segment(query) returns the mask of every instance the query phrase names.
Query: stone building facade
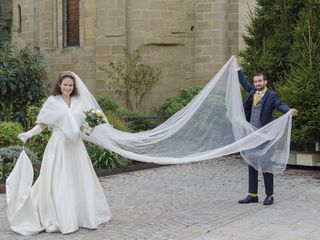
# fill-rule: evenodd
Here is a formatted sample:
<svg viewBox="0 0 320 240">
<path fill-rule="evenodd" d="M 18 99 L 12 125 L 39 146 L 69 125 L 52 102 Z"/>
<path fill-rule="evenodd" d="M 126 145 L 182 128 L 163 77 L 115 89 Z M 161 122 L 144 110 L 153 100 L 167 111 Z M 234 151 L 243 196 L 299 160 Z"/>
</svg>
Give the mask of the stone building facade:
<svg viewBox="0 0 320 240">
<path fill-rule="evenodd" d="M 11 26 L 12 22 L 12 0 L 0 0 L 0 24 L 6 26 Z"/>
<path fill-rule="evenodd" d="M 232 54 L 237 54 L 243 45 L 242 37 L 247 21 L 248 6 L 254 5 L 255 0 L 89 0 L 12 0 L 12 41 L 14 46 L 20 48 L 29 44 L 42 53 L 45 57 L 48 68 L 49 78 L 54 80 L 59 73 L 64 70 L 70 70 L 78 73 L 95 95 L 100 96 L 110 94 L 105 86 L 106 80 L 106 74 L 99 69 L 106 66 L 110 62 L 122 58 L 124 48 L 131 50 L 138 49 L 142 54 L 144 62 L 158 66 L 161 70 L 161 80 L 147 100 L 144 106 L 145 109 L 158 105 L 164 101 L 167 97 L 177 95 L 181 88 L 198 85 L 203 85 L 209 81 L 216 72 Z M 66 6 L 72 2 L 78 4 L 78 26 L 79 44 L 75 46 L 66 46 Z M 10 5 L 9 0 L 1 0 Z"/>
</svg>

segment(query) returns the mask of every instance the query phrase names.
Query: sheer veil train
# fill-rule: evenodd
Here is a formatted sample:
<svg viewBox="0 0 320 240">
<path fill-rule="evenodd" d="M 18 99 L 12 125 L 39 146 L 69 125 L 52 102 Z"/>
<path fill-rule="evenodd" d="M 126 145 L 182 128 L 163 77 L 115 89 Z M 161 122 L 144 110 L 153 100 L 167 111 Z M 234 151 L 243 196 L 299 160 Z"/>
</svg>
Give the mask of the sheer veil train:
<svg viewBox="0 0 320 240">
<path fill-rule="evenodd" d="M 234 56 L 232 56 L 196 97 L 184 108 L 178 112 L 165 122 L 156 128 L 151 130 L 137 133 L 129 133 L 120 131 L 107 124 L 98 126 L 96 130 L 85 139 L 124 156 L 138 161 L 165 164 L 176 164 L 211 159 L 234 153 L 239 152 L 250 165 L 264 172 L 279 173 L 283 172 L 286 166 L 289 155 L 291 124 L 292 118 L 290 112 L 275 120 L 262 128 L 257 129 L 246 121 L 243 109 L 240 87 Z M 99 109 L 98 105 L 81 80 L 77 77 L 89 107 Z"/>
</svg>

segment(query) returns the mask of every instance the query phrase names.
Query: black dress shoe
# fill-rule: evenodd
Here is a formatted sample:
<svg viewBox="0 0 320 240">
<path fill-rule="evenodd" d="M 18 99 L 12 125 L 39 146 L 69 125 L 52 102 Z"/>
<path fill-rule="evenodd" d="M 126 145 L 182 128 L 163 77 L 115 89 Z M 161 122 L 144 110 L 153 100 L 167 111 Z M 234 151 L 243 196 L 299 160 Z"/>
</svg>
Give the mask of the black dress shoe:
<svg viewBox="0 0 320 240">
<path fill-rule="evenodd" d="M 269 205 L 273 204 L 274 198 L 271 194 L 270 196 L 267 196 L 264 201 L 263 204 L 264 205 Z"/>
<path fill-rule="evenodd" d="M 244 204 L 253 203 L 257 203 L 258 201 L 258 196 L 256 196 L 248 195 L 247 197 L 243 199 L 238 201 L 239 204 Z"/>
</svg>

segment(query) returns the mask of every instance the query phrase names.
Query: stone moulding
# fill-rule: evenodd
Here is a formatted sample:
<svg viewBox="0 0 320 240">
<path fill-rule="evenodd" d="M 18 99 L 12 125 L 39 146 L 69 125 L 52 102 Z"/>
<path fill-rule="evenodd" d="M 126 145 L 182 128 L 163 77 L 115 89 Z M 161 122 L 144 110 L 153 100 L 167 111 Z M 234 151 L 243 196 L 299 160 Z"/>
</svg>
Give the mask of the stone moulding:
<svg viewBox="0 0 320 240">
<path fill-rule="evenodd" d="M 150 42 L 152 43 L 144 44 L 144 46 L 153 46 L 164 47 L 179 46 L 184 46 L 184 44 L 178 43 L 162 43 Z"/>
<path fill-rule="evenodd" d="M 120 34 L 108 35 L 106 35 L 104 36 L 109 38 L 110 36 L 110 38 L 113 37 L 123 37 L 126 35 L 124 33 Z"/>
<path fill-rule="evenodd" d="M 171 34 L 186 34 L 186 32 L 182 32 L 176 31 L 178 32 L 171 32 Z"/>
<path fill-rule="evenodd" d="M 288 164 L 292 165 L 307 166 L 320 167 L 320 153 L 315 153 L 297 152 L 290 152 L 289 161 L 288 159 Z"/>
</svg>

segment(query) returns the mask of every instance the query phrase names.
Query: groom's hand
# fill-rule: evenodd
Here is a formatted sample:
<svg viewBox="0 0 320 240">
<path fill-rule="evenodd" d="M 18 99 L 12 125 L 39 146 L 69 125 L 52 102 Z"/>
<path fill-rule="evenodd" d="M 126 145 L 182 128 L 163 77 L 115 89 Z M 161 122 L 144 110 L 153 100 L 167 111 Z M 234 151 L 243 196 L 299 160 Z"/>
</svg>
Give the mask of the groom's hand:
<svg viewBox="0 0 320 240">
<path fill-rule="evenodd" d="M 294 108 L 291 109 L 291 114 L 293 117 L 297 115 L 298 110 L 297 110 Z"/>
<path fill-rule="evenodd" d="M 237 56 L 234 57 L 235 61 L 233 62 L 235 62 L 235 66 L 238 72 L 239 69 L 240 71 L 239 61 Z"/>
</svg>

